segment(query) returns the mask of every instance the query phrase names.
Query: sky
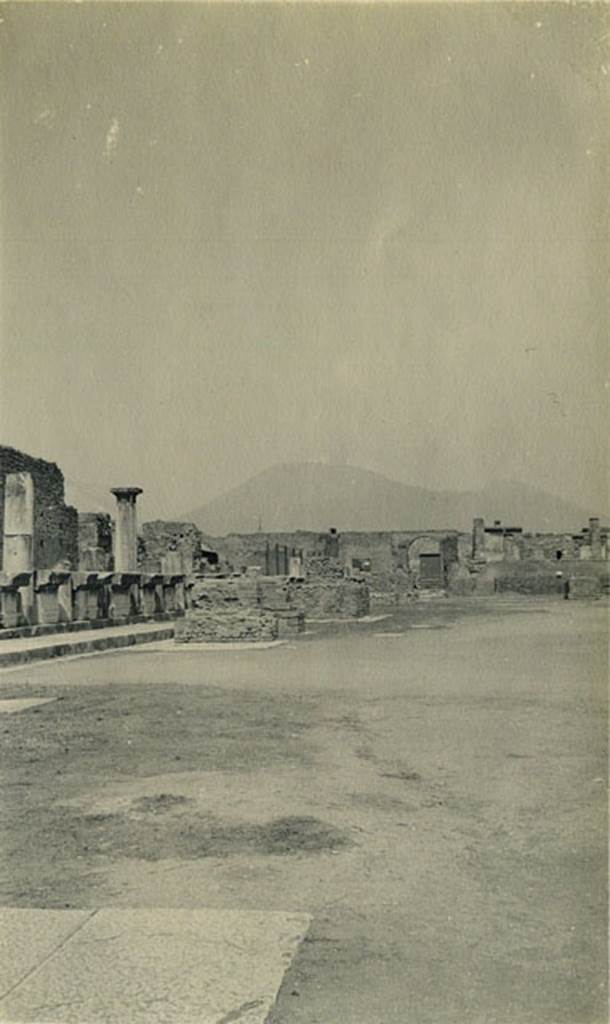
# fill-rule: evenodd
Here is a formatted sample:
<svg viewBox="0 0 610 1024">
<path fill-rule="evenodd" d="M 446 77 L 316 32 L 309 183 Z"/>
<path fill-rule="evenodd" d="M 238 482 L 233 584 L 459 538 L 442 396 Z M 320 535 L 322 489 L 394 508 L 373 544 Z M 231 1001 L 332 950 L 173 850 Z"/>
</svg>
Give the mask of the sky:
<svg viewBox="0 0 610 1024">
<path fill-rule="evenodd" d="M 607 215 L 608 10 L 601 4 L 316 5 L 122 3 L 4 4 L 0 7 L 1 441 L 58 463 L 80 508 L 112 507 L 110 486 L 140 485 L 145 518 L 181 515 L 276 462 L 315 461 L 359 465 L 411 484 L 440 489 L 470 489 L 504 478 L 524 481 L 603 512 L 606 502 L 608 364 Z"/>
</svg>

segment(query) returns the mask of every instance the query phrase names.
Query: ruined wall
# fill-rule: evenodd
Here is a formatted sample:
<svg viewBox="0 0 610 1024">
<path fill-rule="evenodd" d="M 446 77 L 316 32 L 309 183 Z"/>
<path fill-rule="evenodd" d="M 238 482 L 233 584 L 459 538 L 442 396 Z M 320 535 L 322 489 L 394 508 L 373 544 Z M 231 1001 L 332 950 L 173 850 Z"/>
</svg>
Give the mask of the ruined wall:
<svg viewBox="0 0 610 1024">
<path fill-rule="evenodd" d="M 337 575 L 343 575 L 344 569 L 354 567 L 365 574 L 372 590 L 380 592 L 409 588 L 412 584 L 408 563 L 408 547 L 420 537 L 432 538 L 436 541 L 446 568 L 462 557 L 464 551 L 469 555 L 471 542 L 469 534 L 460 534 L 456 531 L 430 531 L 426 533 L 418 531 L 386 531 L 346 532 L 337 534 L 337 564 L 340 568 Z M 235 569 L 242 569 L 248 566 L 258 566 L 264 571 L 266 564 L 266 550 L 273 551 L 276 544 L 290 551 L 303 551 L 304 569 L 308 580 L 328 573 L 329 535 L 305 531 L 278 533 L 233 534 L 215 540 L 215 545 L 228 565 Z"/>
<path fill-rule="evenodd" d="M 477 547 L 477 558 L 487 562 L 517 560 L 528 562 L 555 562 L 564 559 L 576 559 L 602 561 L 608 560 L 608 528 L 600 525 L 599 519 L 591 518 L 587 527 L 571 532 L 556 533 L 552 532 L 525 532 L 516 528 L 506 528 L 497 522 L 494 526 L 479 529 L 480 542 L 476 545 L 477 526 L 483 520 L 476 520 L 472 537 L 473 549 Z"/>
<path fill-rule="evenodd" d="M 78 524 L 79 569 L 90 571 L 110 571 L 113 567 L 113 536 L 112 521 L 109 514 L 98 512 L 78 514 Z"/>
<path fill-rule="evenodd" d="M 67 563 L 71 569 L 76 569 L 78 562 L 78 517 L 76 509 L 64 503 L 64 476 L 57 465 L 41 459 L 37 459 L 10 447 L 0 447 L 0 522 L 4 523 L 4 497 L 5 479 L 8 474 L 20 472 L 31 473 L 34 485 L 34 520 L 33 553 L 34 568 L 44 569 L 53 567 L 62 562 Z M 0 569 L 2 555 L 0 550 Z"/>
<path fill-rule="evenodd" d="M 610 568 L 607 563 L 578 559 L 563 559 L 559 562 L 537 560 L 513 562 L 496 562 L 486 566 L 475 578 L 475 593 L 513 593 L 547 595 L 563 593 L 565 581 L 570 581 L 570 596 L 598 595 L 607 591 L 610 586 Z"/>
<path fill-rule="evenodd" d="M 190 522 L 157 520 L 148 522 L 142 525 L 139 541 L 138 562 L 139 568 L 145 572 L 159 572 L 172 561 L 171 571 L 189 573 L 202 571 L 213 558 L 213 554 L 203 542 L 203 535 L 196 525 Z"/>
<path fill-rule="evenodd" d="M 197 580 L 190 591 L 190 606 L 184 618 L 177 624 L 175 637 L 176 643 L 203 642 L 225 642 L 270 641 L 277 639 L 279 632 L 278 617 L 261 607 L 261 597 L 257 578 L 250 575 L 224 578 L 211 577 Z"/>
</svg>

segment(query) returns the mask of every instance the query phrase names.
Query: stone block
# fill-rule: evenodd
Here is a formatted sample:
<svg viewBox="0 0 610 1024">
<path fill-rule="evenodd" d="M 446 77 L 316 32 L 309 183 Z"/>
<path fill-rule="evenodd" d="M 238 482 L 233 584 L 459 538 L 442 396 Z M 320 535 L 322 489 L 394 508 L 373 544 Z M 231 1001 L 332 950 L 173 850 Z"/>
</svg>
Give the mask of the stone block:
<svg viewBox="0 0 610 1024">
<path fill-rule="evenodd" d="M 154 615 L 163 611 L 163 576 L 160 574 L 144 574 L 141 579 L 141 594 L 142 610 L 145 615 Z"/>
<path fill-rule="evenodd" d="M 13 578 L 4 573 L 0 574 L 0 606 L 2 614 L 2 624 L 3 628 L 15 628 L 21 624 L 19 591 L 17 587 L 13 582 Z"/>
<path fill-rule="evenodd" d="M 70 571 L 39 570 L 36 574 L 34 586 L 36 609 L 36 622 L 41 625 L 54 625 L 71 619 L 71 597 L 69 602 L 70 608 L 70 619 L 67 618 L 66 595 L 66 583 L 69 591 Z"/>
<path fill-rule="evenodd" d="M 139 613 L 140 609 L 139 584 L 140 578 L 139 573 L 123 572 L 112 574 L 110 587 L 111 593 L 110 615 L 114 619 L 122 619 Z"/>
<path fill-rule="evenodd" d="M 34 491 L 33 478 L 29 472 L 19 472 L 6 475 L 4 495 L 4 535 L 33 535 L 34 529 Z"/>
<path fill-rule="evenodd" d="M 32 534 L 14 535 L 5 534 L 3 541 L 3 562 L 4 570 L 10 575 L 14 574 L 23 570 L 28 570 L 32 568 L 33 564 L 33 538 Z"/>
</svg>

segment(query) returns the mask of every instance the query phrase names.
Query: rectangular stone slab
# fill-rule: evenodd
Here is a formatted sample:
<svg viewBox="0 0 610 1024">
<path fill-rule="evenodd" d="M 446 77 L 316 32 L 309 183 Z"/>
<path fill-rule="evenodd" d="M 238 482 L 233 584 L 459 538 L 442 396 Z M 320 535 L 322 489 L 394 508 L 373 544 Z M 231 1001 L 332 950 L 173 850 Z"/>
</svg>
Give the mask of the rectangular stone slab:
<svg viewBox="0 0 610 1024">
<path fill-rule="evenodd" d="M 10 714 L 19 712 L 40 705 L 46 704 L 55 700 L 57 698 L 7 698 L 5 699 L 0 699 L 0 714 Z"/>
<path fill-rule="evenodd" d="M 0 909 L 0 1008 L 4 997 L 62 945 L 92 916 L 93 910 L 47 910 L 12 908 Z"/>
<path fill-rule="evenodd" d="M 226 910 L 110 909 L 98 910 L 0 1002 L 0 1020 L 18 1024 L 156 1024 L 263 1024 L 274 1001 L 285 972 L 311 920 L 307 914 Z M 46 929 L 46 915 L 58 912 L 11 911 L 13 929 L 20 929 L 15 913 L 39 913 L 41 931 Z M 0 910 L 0 932 L 6 927 Z"/>
</svg>

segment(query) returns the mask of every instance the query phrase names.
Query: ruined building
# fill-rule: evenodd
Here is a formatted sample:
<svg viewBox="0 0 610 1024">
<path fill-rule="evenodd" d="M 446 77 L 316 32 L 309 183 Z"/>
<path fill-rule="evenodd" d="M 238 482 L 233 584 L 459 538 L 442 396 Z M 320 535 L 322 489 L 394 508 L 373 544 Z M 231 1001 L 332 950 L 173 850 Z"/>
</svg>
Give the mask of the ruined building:
<svg viewBox="0 0 610 1024">
<path fill-rule="evenodd" d="M 4 512 L 6 481 L 7 476 L 18 474 L 29 474 L 33 483 L 33 531 L 30 541 L 32 548 L 29 560 L 35 569 L 48 569 L 65 562 L 69 568 L 76 569 L 78 564 L 78 518 L 76 509 L 65 504 L 64 479 L 62 472 L 56 464 L 32 457 L 13 448 L 2 446 L 0 450 L 0 522 L 5 523 Z M 5 533 L 10 534 L 11 526 L 10 520 L 4 527 Z M 13 475 L 11 486 L 20 486 Z M 11 541 L 6 541 L 4 547 L 11 548 Z M 0 569 L 6 568 L 0 560 Z M 13 545 L 18 543 L 15 538 Z"/>
</svg>

